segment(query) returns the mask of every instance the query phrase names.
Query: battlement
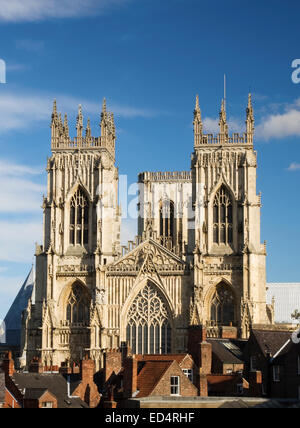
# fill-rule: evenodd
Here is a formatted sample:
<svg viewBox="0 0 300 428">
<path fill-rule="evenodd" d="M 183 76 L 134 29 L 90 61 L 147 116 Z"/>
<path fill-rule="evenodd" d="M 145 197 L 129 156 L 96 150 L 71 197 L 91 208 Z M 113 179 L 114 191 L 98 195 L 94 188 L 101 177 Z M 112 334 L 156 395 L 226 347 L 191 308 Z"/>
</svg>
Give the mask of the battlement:
<svg viewBox="0 0 300 428">
<path fill-rule="evenodd" d="M 181 182 L 179 181 L 187 182 L 191 182 L 192 180 L 192 175 L 191 171 L 177 171 L 173 172 L 144 172 L 139 174 L 139 182 L 144 182 L 148 181 L 153 182 Z"/>
</svg>

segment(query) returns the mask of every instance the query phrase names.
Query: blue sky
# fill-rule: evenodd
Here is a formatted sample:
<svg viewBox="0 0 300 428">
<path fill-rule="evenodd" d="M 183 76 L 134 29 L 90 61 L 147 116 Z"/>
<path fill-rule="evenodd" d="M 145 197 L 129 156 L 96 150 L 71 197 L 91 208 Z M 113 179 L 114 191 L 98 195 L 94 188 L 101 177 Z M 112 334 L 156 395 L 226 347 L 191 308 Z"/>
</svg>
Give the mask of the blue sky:
<svg viewBox="0 0 300 428">
<path fill-rule="evenodd" d="M 103 96 L 107 97 L 109 107 L 115 112 L 118 131 L 117 160 L 121 174 L 128 174 L 129 183 L 135 182 L 138 172 L 146 170 L 184 170 L 189 168 L 193 146 L 192 123 L 195 96 L 198 92 L 207 130 L 214 131 L 223 93 L 223 74 L 227 75 L 227 106 L 231 131 L 244 130 L 245 110 L 249 89 L 253 92 L 256 121 L 256 149 L 258 153 L 258 191 L 262 191 L 262 239 L 268 242 L 267 274 L 269 282 L 300 282 L 298 243 L 300 239 L 299 217 L 300 147 L 300 84 L 294 84 L 291 79 L 293 59 L 300 58 L 299 27 L 300 5 L 297 0 L 248 1 L 232 0 L 34 0 L 0 0 L 0 57 L 7 63 L 7 84 L 0 85 L 0 316 L 2 318 L 29 270 L 33 259 L 34 243 L 42 239 L 42 197 L 46 185 L 45 164 L 50 152 L 50 118 L 53 99 L 57 98 L 59 109 L 67 112 L 73 127 L 79 102 L 83 105 L 85 119 L 90 116 L 94 135 L 99 135 L 99 118 Z M 123 228 L 124 239 L 134 233 L 134 223 L 126 221 Z"/>
</svg>

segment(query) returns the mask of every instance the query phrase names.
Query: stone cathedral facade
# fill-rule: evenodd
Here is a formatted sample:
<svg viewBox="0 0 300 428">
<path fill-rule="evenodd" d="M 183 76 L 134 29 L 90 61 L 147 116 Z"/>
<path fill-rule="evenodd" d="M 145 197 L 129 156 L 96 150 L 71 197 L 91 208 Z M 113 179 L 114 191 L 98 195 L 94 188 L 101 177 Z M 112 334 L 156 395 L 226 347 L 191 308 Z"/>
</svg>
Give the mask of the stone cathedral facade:
<svg viewBox="0 0 300 428">
<path fill-rule="evenodd" d="M 266 305 L 266 245 L 260 242 L 260 220 L 261 196 L 256 193 L 257 156 L 253 146 L 254 120 L 252 102 L 249 94 L 245 133 L 229 135 L 224 101 L 220 113 L 220 132 L 216 136 L 204 134 L 198 96 L 194 116 L 194 147 L 190 171 L 178 172 L 146 172 L 139 175 L 139 205 L 138 236 L 124 248 L 120 244 L 121 208 L 118 204 L 118 172 L 115 155 L 116 133 L 113 114 L 108 112 L 104 101 L 101 119 L 101 137 L 92 138 L 89 120 L 85 131 L 80 107 L 77 119 L 77 137 L 70 139 L 67 116 L 63 121 L 54 103 L 51 128 L 52 132 L 51 146 L 52 154 L 47 163 L 48 190 L 43 202 L 44 220 L 44 243 L 36 248 L 36 281 L 34 294 L 23 317 L 23 365 L 28 364 L 32 357 L 39 356 L 46 366 L 59 365 L 62 361 L 78 362 L 87 352 L 95 361 L 99 369 L 103 363 L 103 354 L 107 349 L 116 348 L 125 342 L 129 343 L 133 353 L 147 354 L 164 353 L 179 353 L 187 350 L 188 326 L 205 325 L 210 337 L 221 337 L 227 334 L 246 339 L 252 325 L 273 323 L 273 308 Z"/>
</svg>

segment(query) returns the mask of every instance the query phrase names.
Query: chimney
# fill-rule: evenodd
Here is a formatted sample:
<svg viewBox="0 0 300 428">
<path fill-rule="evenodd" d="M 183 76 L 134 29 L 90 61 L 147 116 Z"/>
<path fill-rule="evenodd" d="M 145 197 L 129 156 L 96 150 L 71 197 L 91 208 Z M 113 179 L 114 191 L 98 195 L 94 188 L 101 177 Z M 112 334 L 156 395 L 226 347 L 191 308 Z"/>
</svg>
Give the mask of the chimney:
<svg viewBox="0 0 300 428">
<path fill-rule="evenodd" d="M 137 390 L 137 373 L 138 363 L 134 356 L 126 358 L 124 365 L 124 374 L 123 378 L 124 390 L 124 394 L 127 398 L 131 398 L 133 395 Z"/>
<path fill-rule="evenodd" d="M 34 357 L 31 362 L 29 366 L 29 373 L 33 373 L 42 374 L 44 372 L 42 363 L 41 361 L 38 357 Z"/>
<path fill-rule="evenodd" d="M 203 375 L 202 370 L 200 367 L 199 374 L 199 381 L 198 386 L 199 396 L 202 397 L 208 397 L 208 382 L 206 374 L 204 374 Z"/>
<path fill-rule="evenodd" d="M 94 382 L 95 368 L 95 364 L 93 360 L 89 359 L 89 358 L 87 355 L 83 361 L 82 359 L 81 368 L 82 382 L 86 384 L 93 384 Z"/>
<path fill-rule="evenodd" d="M 2 368 L 4 372 L 6 377 L 12 377 L 15 372 L 14 360 L 12 358 L 12 352 L 10 351 L 8 352 L 7 352 L 3 361 Z"/>
<path fill-rule="evenodd" d="M 190 326 L 188 333 L 188 351 L 192 356 L 195 363 L 201 370 L 202 374 L 206 375 L 211 373 L 212 361 L 212 346 L 207 341 L 207 330 L 205 326 L 201 325 L 202 326 Z"/>
<path fill-rule="evenodd" d="M 104 364 L 105 382 L 106 382 L 110 379 L 113 374 L 118 375 L 121 370 L 123 365 L 122 364 L 122 352 L 123 348 L 121 348 L 121 352 L 115 350 L 109 351 L 104 354 Z"/>
</svg>

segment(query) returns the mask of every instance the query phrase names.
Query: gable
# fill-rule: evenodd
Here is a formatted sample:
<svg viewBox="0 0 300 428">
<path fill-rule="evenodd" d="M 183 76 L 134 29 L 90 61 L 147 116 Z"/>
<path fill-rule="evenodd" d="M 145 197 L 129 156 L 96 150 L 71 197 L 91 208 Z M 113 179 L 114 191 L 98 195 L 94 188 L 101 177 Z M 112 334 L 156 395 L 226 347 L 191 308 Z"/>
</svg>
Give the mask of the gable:
<svg viewBox="0 0 300 428">
<path fill-rule="evenodd" d="M 188 268 L 186 263 L 176 255 L 162 246 L 152 239 L 148 239 L 123 257 L 107 267 L 107 275 L 112 274 L 125 273 L 130 275 L 147 274 L 157 274 L 155 273 L 163 274 L 184 275 Z"/>
</svg>

